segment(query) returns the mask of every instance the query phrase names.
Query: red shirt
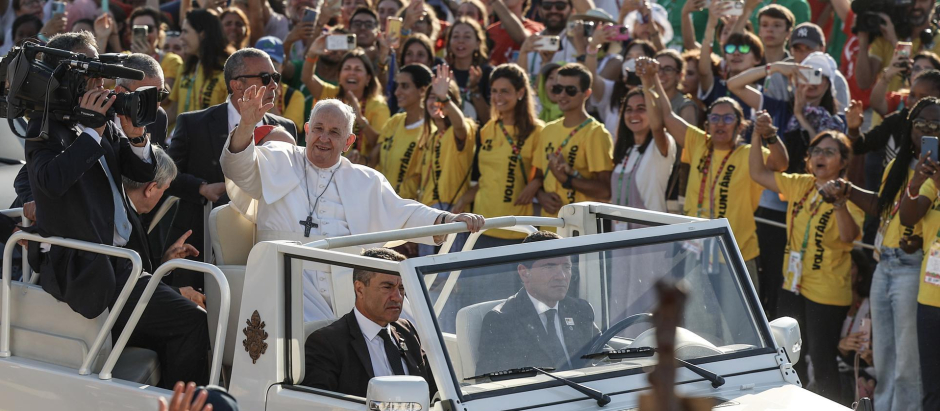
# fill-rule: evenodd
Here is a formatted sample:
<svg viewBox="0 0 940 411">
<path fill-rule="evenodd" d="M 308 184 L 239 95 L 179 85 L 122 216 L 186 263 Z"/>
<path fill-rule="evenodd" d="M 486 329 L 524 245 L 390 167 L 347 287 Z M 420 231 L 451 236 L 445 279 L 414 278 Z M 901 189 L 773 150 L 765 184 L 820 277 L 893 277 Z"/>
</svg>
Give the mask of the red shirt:
<svg viewBox="0 0 940 411">
<path fill-rule="evenodd" d="M 489 37 L 493 42 L 493 47 L 490 51 L 490 63 L 494 66 L 509 62 L 512 58 L 512 54 L 520 49 L 521 45 L 513 40 L 508 33 L 502 26 L 502 22 L 498 22 L 491 25 L 487 28 L 487 33 Z M 531 35 L 542 31 L 546 28 L 541 23 L 528 19 L 523 19 L 522 24 L 528 35 Z"/>
<path fill-rule="evenodd" d="M 853 100 L 860 100 L 866 108 L 870 105 L 869 101 L 871 92 L 871 88 L 863 90 L 858 86 L 855 71 L 855 67 L 857 56 L 859 52 L 859 42 L 857 37 L 851 30 L 856 16 L 853 10 L 849 12 L 842 28 L 847 37 L 841 58 L 840 70 L 844 75 L 849 86 L 850 93 Z"/>
</svg>

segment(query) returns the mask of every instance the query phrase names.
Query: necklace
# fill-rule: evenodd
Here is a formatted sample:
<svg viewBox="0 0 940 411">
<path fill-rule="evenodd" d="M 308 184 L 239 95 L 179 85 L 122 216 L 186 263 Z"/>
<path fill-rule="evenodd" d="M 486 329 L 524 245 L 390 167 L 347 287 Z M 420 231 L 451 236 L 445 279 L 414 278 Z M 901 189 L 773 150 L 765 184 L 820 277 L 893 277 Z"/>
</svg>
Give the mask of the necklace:
<svg viewBox="0 0 940 411">
<path fill-rule="evenodd" d="M 319 224 L 313 222 L 313 215 L 321 198 L 329 188 L 335 174 L 339 167 L 333 170 L 327 183 L 324 189 L 316 198 L 311 208 L 310 191 L 307 176 L 307 168 L 306 159 L 303 159 L 304 173 L 304 179 L 303 183 L 305 187 L 306 195 L 308 203 L 308 215 L 306 219 L 299 221 L 299 224 L 304 227 L 304 237 L 309 237 L 312 228 L 318 228 Z"/>
</svg>

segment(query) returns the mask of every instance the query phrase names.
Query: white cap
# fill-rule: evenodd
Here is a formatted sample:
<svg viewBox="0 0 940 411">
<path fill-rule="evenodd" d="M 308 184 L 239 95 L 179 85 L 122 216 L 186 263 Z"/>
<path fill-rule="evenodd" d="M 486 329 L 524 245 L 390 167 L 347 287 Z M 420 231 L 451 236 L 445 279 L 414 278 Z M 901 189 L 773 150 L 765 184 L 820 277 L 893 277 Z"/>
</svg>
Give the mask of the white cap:
<svg viewBox="0 0 940 411">
<path fill-rule="evenodd" d="M 661 39 L 663 44 L 668 44 L 674 36 L 673 29 L 669 21 L 668 14 L 664 7 L 656 3 L 651 3 L 651 16 L 653 21 L 660 26 Z M 630 31 L 631 35 L 634 31 L 634 25 L 637 21 L 639 17 L 639 10 L 628 13 L 624 19 L 623 25 Z"/>
</svg>

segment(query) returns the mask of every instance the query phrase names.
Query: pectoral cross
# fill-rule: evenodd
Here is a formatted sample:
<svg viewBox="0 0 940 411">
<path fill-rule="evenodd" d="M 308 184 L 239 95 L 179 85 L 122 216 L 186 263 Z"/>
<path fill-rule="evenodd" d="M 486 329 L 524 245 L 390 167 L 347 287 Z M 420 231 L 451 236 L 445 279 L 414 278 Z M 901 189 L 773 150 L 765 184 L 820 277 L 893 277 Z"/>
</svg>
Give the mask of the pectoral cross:
<svg viewBox="0 0 940 411">
<path fill-rule="evenodd" d="M 304 220 L 299 221 L 300 225 L 304 226 L 304 237 L 308 237 L 310 236 L 310 232 L 312 228 L 317 228 L 318 224 L 313 222 L 312 215 L 308 215 L 308 217 Z"/>
</svg>

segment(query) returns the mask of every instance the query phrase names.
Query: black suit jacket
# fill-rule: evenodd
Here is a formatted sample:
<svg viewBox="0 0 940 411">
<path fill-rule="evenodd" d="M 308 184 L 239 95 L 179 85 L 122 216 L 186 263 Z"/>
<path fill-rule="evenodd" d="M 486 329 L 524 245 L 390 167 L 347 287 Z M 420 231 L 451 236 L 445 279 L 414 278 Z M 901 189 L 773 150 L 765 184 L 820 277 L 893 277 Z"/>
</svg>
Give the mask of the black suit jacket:
<svg viewBox="0 0 940 411">
<path fill-rule="evenodd" d="M 166 194 L 179 197 L 181 200 L 167 241 L 174 241 L 189 229 L 194 231 L 187 241 L 202 253 L 204 237 L 203 232 L 203 206 L 206 200 L 198 193 L 202 183 L 216 183 L 225 181 L 220 164 L 220 159 L 224 144 L 228 136 L 228 103 L 223 103 L 203 110 L 181 114 L 177 118 L 173 136 L 168 152 L 173 159 L 178 169 L 178 174 Z M 265 114 L 263 120 L 264 124 L 281 125 L 296 138 L 296 127 L 291 120 L 271 114 Z M 227 204 L 229 199 L 224 195 L 215 205 Z"/>
<path fill-rule="evenodd" d="M 145 225 L 141 215 L 136 212 L 133 208 L 128 208 L 129 221 L 131 222 L 133 229 L 131 237 L 125 247 L 134 250 L 140 255 L 143 266 L 143 271 L 149 273 L 154 273 L 161 263 L 162 255 L 154 255 L 151 251 L 150 243 L 147 231 L 147 226 Z"/>
<path fill-rule="evenodd" d="M 114 210 L 111 187 L 98 159 L 104 156 L 117 186 L 122 185 L 122 175 L 137 181 L 151 181 L 154 177 L 154 158 L 149 164 L 140 159 L 132 150 L 128 140 L 109 120 L 99 145 L 90 135 L 76 131 L 68 124 L 49 120 L 49 138 L 25 142 L 29 181 L 36 204 L 37 224 L 26 229 L 44 236 L 58 236 L 109 245 L 114 242 Z M 30 263 L 43 274 L 40 278 L 41 286 L 56 298 L 69 304 L 72 309 L 88 318 L 95 318 L 115 301 L 119 287 L 123 287 L 130 272 L 130 262 L 123 259 L 114 259 L 98 254 L 53 246 L 48 253 L 39 253 L 35 245 L 30 251 Z M 26 137 L 39 137 L 42 118 L 34 118 L 29 123 Z"/>
<path fill-rule="evenodd" d="M 366 396 L 369 379 L 374 377 L 371 360 L 365 340 L 357 321 L 355 314 L 351 311 L 330 325 L 312 333 L 305 343 L 305 376 L 301 385 L 362 397 Z M 409 375 L 422 376 L 428 383 L 430 396 L 436 393 L 437 389 L 415 328 L 408 320 L 402 319 L 390 324 L 393 338 L 406 344 L 407 348 L 403 356 L 408 366 Z"/>
<path fill-rule="evenodd" d="M 492 310 L 484 317 L 478 346 L 479 356 L 474 374 L 479 375 L 490 372 L 530 366 L 541 367 L 556 367 L 560 360 L 550 356 L 546 340 L 548 335 L 526 291 L 523 289 Z M 583 351 L 600 332 L 594 323 L 594 312 L 588 301 L 567 297 L 559 302 L 557 317 L 560 321 L 567 350 L 573 365 L 578 364 Z"/>
<path fill-rule="evenodd" d="M 158 145 L 162 148 L 167 149 L 166 141 L 167 137 L 168 118 L 166 112 L 162 107 L 158 107 L 156 121 L 153 123 L 145 127 L 147 132 L 150 133 L 151 142 Z"/>
</svg>

